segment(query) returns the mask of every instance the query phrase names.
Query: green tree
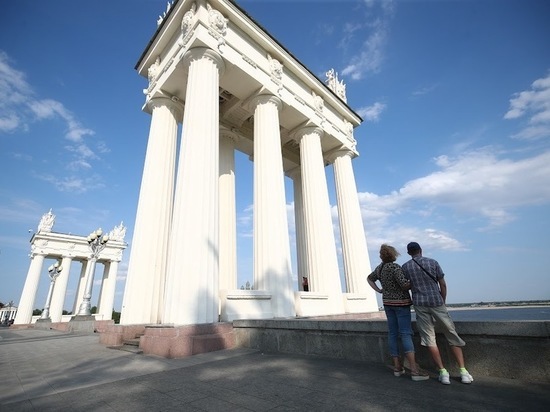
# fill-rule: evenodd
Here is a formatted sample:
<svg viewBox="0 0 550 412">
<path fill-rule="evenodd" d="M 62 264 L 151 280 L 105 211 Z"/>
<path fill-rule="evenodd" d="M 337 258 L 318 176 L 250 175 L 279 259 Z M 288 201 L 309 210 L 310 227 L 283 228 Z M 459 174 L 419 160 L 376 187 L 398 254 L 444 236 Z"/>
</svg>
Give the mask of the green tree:
<svg viewBox="0 0 550 412">
<path fill-rule="evenodd" d="M 41 315 L 42 313 L 42 309 L 34 309 L 32 315 L 34 316 Z"/>
<path fill-rule="evenodd" d="M 113 309 L 112 315 L 112 319 L 113 319 L 115 324 L 119 324 L 120 323 L 120 319 L 121 313 L 114 310 Z"/>
</svg>

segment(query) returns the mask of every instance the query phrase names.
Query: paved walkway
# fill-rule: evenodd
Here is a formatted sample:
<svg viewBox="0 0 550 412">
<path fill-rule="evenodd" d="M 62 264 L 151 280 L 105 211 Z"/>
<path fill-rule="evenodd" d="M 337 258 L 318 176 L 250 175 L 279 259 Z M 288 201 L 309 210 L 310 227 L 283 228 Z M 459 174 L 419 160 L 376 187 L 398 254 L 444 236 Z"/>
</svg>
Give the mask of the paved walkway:
<svg viewBox="0 0 550 412">
<path fill-rule="evenodd" d="M 98 335 L 83 335 L 41 330 L 11 330 L 0 327 L 0 411 L 273 411 L 456 411 L 550 411 L 550 384 L 526 382 L 496 378 L 476 377 L 472 385 L 463 385 L 455 378 L 449 386 L 440 385 L 434 375 L 429 381 L 413 382 L 407 376 L 395 378 L 388 366 L 362 362 L 277 354 L 265 354 L 251 350 L 229 350 L 173 360 L 108 349 L 98 343 Z"/>
</svg>

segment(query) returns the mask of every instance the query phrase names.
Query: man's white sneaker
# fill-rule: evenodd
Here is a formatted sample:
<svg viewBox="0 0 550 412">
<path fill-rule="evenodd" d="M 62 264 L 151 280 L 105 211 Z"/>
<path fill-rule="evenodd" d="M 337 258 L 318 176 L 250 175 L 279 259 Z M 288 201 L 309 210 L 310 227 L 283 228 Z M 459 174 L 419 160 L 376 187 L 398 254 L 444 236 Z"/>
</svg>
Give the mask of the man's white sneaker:
<svg viewBox="0 0 550 412">
<path fill-rule="evenodd" d="M 461 382 L 465 384 L 469 384 L 472 383 L 474 379 L 473 378 L 469 373 L 468 371 L 464 371 L 466 372 L 461 372 Z"/>
<path fill-rule="evenodd" d="M 450 382 L 450 377 L 448 372 L 440 372 L 438 380 L 443 384 L 448 385 L 452 382 Z"/>
</svg>

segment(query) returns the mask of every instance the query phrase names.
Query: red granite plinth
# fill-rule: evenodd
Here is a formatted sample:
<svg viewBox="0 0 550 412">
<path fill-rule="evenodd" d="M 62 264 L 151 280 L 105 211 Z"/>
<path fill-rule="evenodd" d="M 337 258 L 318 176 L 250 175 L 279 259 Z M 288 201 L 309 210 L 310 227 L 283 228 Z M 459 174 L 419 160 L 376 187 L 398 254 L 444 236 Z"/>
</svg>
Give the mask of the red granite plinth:
<svg viewBox="0 0 550 412">
<path fill-rule="evenodd" d="M 197 354 L 219 350 L 233 348 L 235 345 L 235 340 L 231 323 L 214 323 L 212 324 L 190 325 L 173 327 L 160 325 L 147 327 L 145 329 L 145 333 L 140 339 L 140 349 L 146 354 L 152 354 L 167 358 L 181 358 Z"/>
</svg>

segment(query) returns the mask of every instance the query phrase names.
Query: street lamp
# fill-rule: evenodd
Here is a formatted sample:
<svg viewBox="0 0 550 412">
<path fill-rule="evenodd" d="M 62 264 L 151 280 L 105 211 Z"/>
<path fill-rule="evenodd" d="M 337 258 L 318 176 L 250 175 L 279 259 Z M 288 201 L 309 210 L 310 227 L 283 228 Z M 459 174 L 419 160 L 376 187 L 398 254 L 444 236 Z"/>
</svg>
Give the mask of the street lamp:
<svg viewBox="0 0 550 412">
<path fill-rule="evenodd" d="M 42 313 L 40 319 L 46 320 L 50 318 L 49 310 L 51 302 L 53 290 L 56 279 L 60 274 L 63 268 L 59 262 L 54 263 L 56 264 L 51 265 L 48 269 L 49 276 L 51 280 L 49 289 L 45 305 Z"/>
<path fill-rule="evenodd" d="M 100 227 L 86 238 L 92 253 L 91 253 L 90 259 L 84 297 L 78 311 L 77 316 L 91 316 L 91 306 L 90 302 L 91 298 L 95 268 L 96 262 L 101 251 L 106 247 L 109 237 L 107 234 L 104 235 Z"/>
</svg>

